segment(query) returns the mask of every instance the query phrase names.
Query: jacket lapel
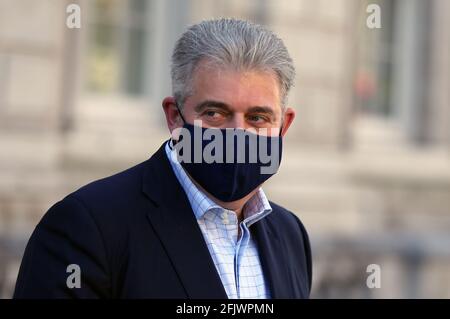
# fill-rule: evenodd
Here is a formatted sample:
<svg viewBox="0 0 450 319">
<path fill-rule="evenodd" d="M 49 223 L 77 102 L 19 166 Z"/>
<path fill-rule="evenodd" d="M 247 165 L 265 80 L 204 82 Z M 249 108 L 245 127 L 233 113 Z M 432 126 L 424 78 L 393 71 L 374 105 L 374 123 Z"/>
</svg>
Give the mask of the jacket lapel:
<svg viewBox="0 0 450 319">
<path fill-rule="evenodd" d="M 204 239 L 187 197 L 177 179 L 167 158 L 164 143 L 160 148 L 149 160 L 143 179 L 143 191 L 155 205 L 157 209 L 151 209 L 147 215 L 151 225 L 161 241 L 186 291 L 188 298 L 225 299 L 227 296 Z"/>
<path fill-rule="evenodd" d="M 292 283 L 289 276 L 285 251 L 282 246 L 275 230 L 273 230 L 269 221 L 270 216 L 267 216 L 253 225 L 253 233 L 256 239 L 258 250 L 263 271 L 268 282 L 270 290 L 271 298 L 276 299 L 294 298 L 291 287 Z M 272 214 L 276 214 L 276 212 L 272 212 Z"/>
</svg>

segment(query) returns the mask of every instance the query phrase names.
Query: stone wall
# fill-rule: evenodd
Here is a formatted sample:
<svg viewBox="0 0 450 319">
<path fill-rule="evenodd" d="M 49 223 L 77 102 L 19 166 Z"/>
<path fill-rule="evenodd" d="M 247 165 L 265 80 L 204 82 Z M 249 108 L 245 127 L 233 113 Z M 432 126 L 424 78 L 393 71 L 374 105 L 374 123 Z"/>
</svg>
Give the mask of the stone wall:
<svg viewBox="0 0 450 319">
<path fill-rule="evenodd" d="M 449 97 L 449 44 L 448 29 L 449 3 L 445 0 L 433 0 L 430 51 L 428 98 L 429 116 L 424 120 L 429 133 L 428 149 L 411 145 L 397 124 L 384 119 L 361 118 L 355 108 L 352 89 L 356 44 L 355 30 L 360 28 L 358 15 L 362 9 L 356 0 L 307 0 L 223 1 L 190 0 L 183 5 L 188 11 L 179 14 L 187 24 L 217 16 L 235 16 L 267 24 L 284 40 L 294 59 L 298 76 L 289 101 L 299 114 L 287 138 L 281 171 L 264 186 L 270 198 L 291 210 L 301 218 L 310 234 L 315 260 L 313 297 L 378 297 L 427 296 L 448 297 L 450 293 L 444 282 L 449 275 L 447 243 L 450 218 Z M 0 295 L 10 296 L 24 245 L 38 221 L 51 205 L 65 195 L 90 181 L 124 169 L 149 157 L 168 136 L 159 114 L 161 95 L 145 100 L 113 95 L 86 98 L 82 81 L 84 35 L 70 36 L 65 26 L 65 2 L 57 0 L 5 0 L 0 2 Z M 367 290 L 364 284 L 365 268 L 370 262 L 382 265 L 385 286 L 380 290 Z M 178 34 L 175 29 L 168 32 L 164 23 L 156 26 L 158 45 L 168 50 Z M 178 7 L 176 0 L 158 1 L 159 9 L 163 15 Z M 162 74 L 167 58 L 158 57 L 159 64 L 151 78 L 167 80 L 167 74 Z M 155 93 L 167 91 L 167 83 L 159 83 Z M 407 286 L 411 279 L 417 286 Z"/>
</svg>

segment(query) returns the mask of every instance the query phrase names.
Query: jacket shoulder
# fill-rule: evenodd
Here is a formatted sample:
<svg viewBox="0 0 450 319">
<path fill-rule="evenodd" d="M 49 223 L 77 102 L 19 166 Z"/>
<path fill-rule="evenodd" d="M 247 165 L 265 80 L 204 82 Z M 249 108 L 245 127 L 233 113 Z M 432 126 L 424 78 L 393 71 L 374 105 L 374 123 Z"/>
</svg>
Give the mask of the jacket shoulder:
<svg viewBox="0 0 450 319">
<path fill-rule="evenodd" d="M 146 216 L 145 212 L 153 207 L 148 204 L 142 191 L 142 179 L 146 165 L 146 161 L 135 166 L 110 176 L 92 182 L 69 194 L 58 203 L 59 209 L 54 210 L 53 214 L 46 214 L 48 219 L 55 219 L 58 215 L 65 216 L 69 206 L 72 212 L 66 219 L 74 224 L 77 220 L 88 217 L 95 224 L 97 229 L 104 241 L 109 255 L 113 255 L 113 251 L 122 251 L 124 248 L 134 228 L 145 225 Z"/>
<path fill-rule="evenodd" d="M 81 187 L 77 190 L 66 196 L 69 197 L 74 197 L 84 202 L 107 200 L 110 202 L 131 194 L 140 190 L 142 180 L 143 172 L 148 161 L 146 161 L 110 176 L 93 181 Z"/>
<path fill-rule="evenodd" d="M 272 202 L 270 202 L 273 212 L 267 216 L 268 219 L 275 229 L 276 234 L 282 237 L 282 240 L 287 243 L 287 246 L 298 250 L 305 259 L 308 278 L 309 288 L 311 291 L 312 281 L 312 256 L 310 240 L 308 233 L 304 225 L 298 216 L 292 212 L 277 204 Z"/>
<path fill-rule="evenodd" d="M 290 226 L 296 227 L 300 226 L 302 232 L 306 230 L 302 222 L 298 216 L 289 210 L 271 201 L 269 201 L 270 204 L 273 210 L 274 214 L 270 214 L 269 217 L 273 217 L 273 221 L 277 223 L 282 223 L 284 227 L 285 226 L 292 225 Z"/>
</svg>

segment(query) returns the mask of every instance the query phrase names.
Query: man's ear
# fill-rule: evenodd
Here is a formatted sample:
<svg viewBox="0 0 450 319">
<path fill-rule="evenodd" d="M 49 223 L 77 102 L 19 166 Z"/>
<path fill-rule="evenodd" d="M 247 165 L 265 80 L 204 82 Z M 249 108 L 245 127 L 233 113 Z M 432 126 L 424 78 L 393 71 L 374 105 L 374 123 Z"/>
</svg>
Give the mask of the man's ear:
<svg viewBox="0 0 450 319">
<path fill-rule="evenodd" d="M 283 113 L 283 118 L 282 125 L 283 125 L 282 129 L 281 136 L 284 136 L 287 132 L 295 117 L 295 113 L 296 114 L 294 109 L 290 107 L 286 107 L 286 108 Z"/>
<path fill-rule="evenodd" d="M 176 106 L 174 97 L 167 97 L 163 99 L 162 104 L 163 109 L 165 114 L 167 125 L 171 134 L 174 129 L 175 129 L 183 126 L 183 122 L 177 107 Z"/>
</svg>

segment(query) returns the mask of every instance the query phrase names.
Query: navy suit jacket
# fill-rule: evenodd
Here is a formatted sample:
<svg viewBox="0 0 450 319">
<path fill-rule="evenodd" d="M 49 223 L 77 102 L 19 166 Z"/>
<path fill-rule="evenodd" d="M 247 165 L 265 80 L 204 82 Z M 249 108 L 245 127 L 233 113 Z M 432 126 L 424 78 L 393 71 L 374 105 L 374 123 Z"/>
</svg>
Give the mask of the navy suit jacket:
<svg viewBox="0 0 450 319">
<path fill-rule="evenodd" d="M 191 298 L 222 299 L 227 297 L 189 202 L 168 161 L 163 145 L 149 160 L 115 175 L 91 183 L 69 195 L 51 207 L 34 230 L 25 250 L 14 293 L 14 298 Z M 310 246 L 306 230 L 298 218 L 285 209 L 271 202 L 273 212 L 250 227 L 257 244 L 264 274 L 273 298 L 309 298 L 312 277 Z M 81 274 L 81 288 L 68 288 L 66 280 L 74 271 L 66 268 L 72 264 L 79 265 Z"/>
</svg>

